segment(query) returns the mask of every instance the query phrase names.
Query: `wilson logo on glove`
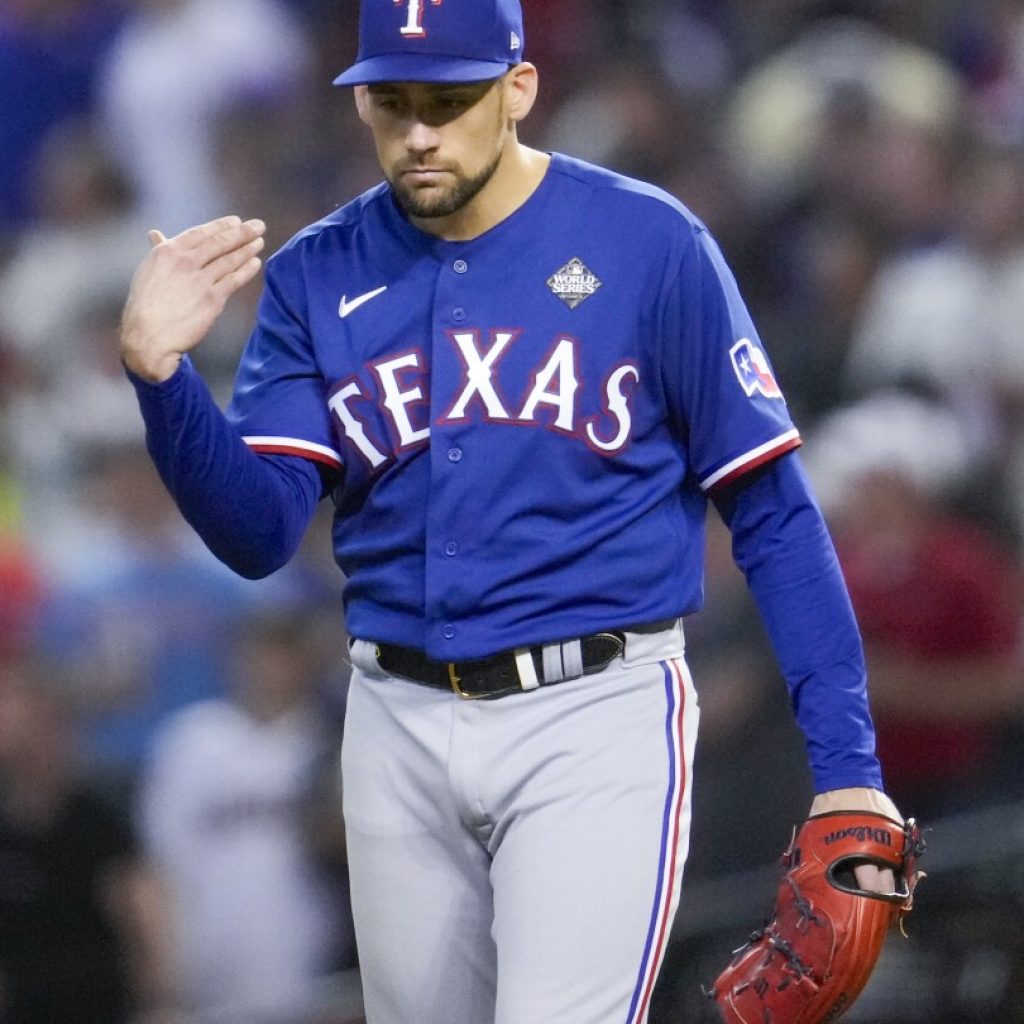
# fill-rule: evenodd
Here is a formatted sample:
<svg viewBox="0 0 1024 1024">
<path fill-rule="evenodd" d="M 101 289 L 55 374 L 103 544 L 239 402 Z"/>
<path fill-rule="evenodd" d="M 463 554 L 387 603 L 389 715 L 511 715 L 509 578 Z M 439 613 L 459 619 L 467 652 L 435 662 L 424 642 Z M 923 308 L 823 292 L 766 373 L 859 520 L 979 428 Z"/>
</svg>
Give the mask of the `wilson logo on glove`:
<svg viewBox="0 0 1024 1024">
<path fill-rule="evenodd" d="M 890 831 L 880 828 L 872 828 L 865 826 L 858 826 L 854 828 L 849 828 L 824 836 L 824 843 L 829 846 L 836 841 L 851 837 L 861 842 L 869 840 L 889 846 L 893 845 Z"/>
</svg>

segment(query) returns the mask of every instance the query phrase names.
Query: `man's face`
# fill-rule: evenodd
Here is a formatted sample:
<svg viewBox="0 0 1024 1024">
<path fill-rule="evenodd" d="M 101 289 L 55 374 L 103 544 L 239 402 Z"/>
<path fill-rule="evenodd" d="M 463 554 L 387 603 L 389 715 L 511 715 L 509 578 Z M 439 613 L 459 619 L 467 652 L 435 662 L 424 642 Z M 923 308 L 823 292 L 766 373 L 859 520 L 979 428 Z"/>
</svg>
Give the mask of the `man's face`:
<svg viewBox="0 0 1024 1024">
<path fill-rule="evenodd" d="M 411 216 L 426 219 L 445 217 L 460 210 L 479 193 L 495 173 L 512 130 L 505 111 L 503 79 L 488 82 L 459 84 L 392 83 L 367 86 L 359 101 L 361 116 L 371 129 L 382 169 L 403 209 Z"/>
</svg>

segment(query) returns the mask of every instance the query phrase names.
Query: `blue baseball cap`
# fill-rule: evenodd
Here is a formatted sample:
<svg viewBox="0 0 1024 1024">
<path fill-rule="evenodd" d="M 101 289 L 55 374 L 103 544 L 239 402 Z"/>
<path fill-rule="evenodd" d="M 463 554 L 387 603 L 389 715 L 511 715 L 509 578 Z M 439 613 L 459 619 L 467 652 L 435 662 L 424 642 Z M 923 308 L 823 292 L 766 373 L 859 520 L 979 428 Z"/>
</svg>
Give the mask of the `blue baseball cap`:
<svg viewBox="0 0 1024 1024">
<path fill-rule="evenodd" d="M 333 81 L 337 85 L 354 85 L 387 82 L 426 82 L 451 83 L 484 81 L 498 77 L 523 59 L 524 37 L 522 12 L 519 0 L 361 0 L 358 61 Z"/>
</svg>

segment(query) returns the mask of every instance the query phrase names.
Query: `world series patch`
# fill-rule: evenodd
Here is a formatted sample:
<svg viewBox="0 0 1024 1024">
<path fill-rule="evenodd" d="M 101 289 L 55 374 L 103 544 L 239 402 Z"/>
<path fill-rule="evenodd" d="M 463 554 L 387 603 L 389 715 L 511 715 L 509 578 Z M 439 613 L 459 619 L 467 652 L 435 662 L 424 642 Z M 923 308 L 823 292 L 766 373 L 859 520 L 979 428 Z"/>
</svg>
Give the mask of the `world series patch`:
<svg viewBox="0 0 1024 1024">
<path fill-rule="evenodd" d="M 603 284 L 597 277 L 578 257 L 574 257 L 547 280 L 547 284 L 553 294 L 564 302 L 570 309 L 574 309 L 587 298 L 594 294 Z"/>
</svg>

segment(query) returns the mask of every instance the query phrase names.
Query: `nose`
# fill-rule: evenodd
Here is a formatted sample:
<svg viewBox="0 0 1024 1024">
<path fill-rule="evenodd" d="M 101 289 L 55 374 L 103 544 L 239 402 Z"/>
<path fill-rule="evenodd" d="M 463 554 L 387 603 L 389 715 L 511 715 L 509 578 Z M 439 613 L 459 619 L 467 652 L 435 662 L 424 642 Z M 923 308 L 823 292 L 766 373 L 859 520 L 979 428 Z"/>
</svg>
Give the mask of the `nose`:
<svg viewBox="0 0 1024 1024">
<path fill-rule="evenodd" d="M 410 124 L 406 133 L 405 144 L 409 152 L 424 153 L 436 149 L 439 141 L 436 130 L 418 119 L 413 119 Z"/>
</svg>

